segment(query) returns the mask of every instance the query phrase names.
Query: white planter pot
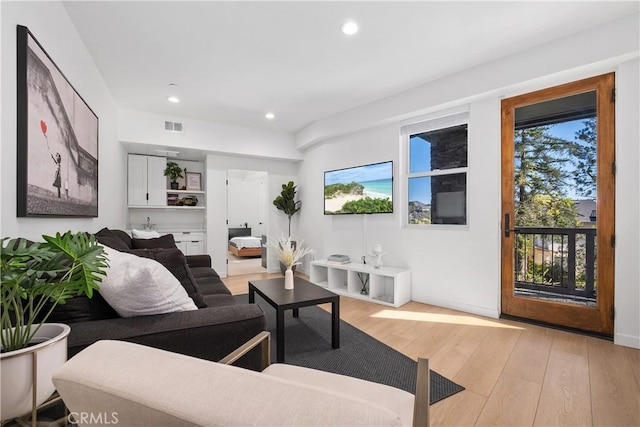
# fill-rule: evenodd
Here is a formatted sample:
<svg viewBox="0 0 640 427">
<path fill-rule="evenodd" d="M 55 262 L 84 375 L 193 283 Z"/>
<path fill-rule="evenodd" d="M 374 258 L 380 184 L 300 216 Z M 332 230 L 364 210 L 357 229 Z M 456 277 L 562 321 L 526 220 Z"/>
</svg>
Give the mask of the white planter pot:
<svg viewBox="0 0 640 427">
<path fill-rule="evenodd" d="M 52 382 L 52 374 L 67 361 L 67 337 L 71 331 L 70 327 L 64 324 L 48 323 L 42 325 L 32 342 L 37 344 L 22 349 L 0 354 L 1 388 L 1 415 L 2 421 L 25 415 L 31 412 L 33 399 L 33 373 L 36 372 L 36 382 L 37 388 L 36 407 L 46 401 L 54 392 L 55 388 Z"/>
</svg>

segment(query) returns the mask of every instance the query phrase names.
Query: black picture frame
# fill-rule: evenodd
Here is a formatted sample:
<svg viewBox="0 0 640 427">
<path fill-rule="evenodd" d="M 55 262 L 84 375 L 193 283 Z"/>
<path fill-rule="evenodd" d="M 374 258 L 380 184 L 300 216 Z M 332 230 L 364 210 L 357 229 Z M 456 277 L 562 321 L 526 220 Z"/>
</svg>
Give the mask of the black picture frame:
<svg viewBox="0 0 640 427">
<path fill-rule="evenodd" d="M 17 30 L 17 217 L 98 217 L 98 144 L 99 119 L 93 111 L 71 84 L 27 27 L 18 25 Z"/>
</svg>

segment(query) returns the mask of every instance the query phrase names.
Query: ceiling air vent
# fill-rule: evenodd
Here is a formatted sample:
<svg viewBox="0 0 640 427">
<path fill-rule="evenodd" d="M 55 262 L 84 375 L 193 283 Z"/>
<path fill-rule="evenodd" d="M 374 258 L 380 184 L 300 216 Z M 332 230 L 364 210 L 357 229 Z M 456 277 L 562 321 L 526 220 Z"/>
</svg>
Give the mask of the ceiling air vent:
<svg viewBox="0 0 640 427">
<path fill-rule="evenodd" d="M 166 131 L 180 133 L 184 133 L 184 130 L 183 123 L 177 122 L 165 121 L 165 129 Z"/>
</svg>

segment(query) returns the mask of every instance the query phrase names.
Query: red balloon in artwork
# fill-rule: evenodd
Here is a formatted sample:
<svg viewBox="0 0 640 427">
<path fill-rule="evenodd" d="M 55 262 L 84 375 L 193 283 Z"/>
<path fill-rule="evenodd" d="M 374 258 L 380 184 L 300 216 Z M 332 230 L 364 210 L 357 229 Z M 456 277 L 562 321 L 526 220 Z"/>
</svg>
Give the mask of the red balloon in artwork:
<svg viewBox="0 0 640 427">
<path fill-rule="evenodd" d="M 40 122 L 42 133 L 46 136 L 47 129 L 47 125 L 45 121 L 41 120 Z"/>
</svg>

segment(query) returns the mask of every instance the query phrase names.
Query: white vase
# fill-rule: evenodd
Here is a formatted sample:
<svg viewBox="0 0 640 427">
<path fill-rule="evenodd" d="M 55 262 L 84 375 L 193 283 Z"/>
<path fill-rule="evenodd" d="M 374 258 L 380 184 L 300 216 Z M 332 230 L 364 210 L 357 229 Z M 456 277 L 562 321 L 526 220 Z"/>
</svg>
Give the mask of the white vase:
<svg viewBox="0 0 640 427">
<path fill-rule="evenodd" d="M 1 389 L 1 417 L 3 421 L 26 415 L 31 412 L 33 399 L 32 392 L 34 367 L 36 374 L 36 407 L 44 402 L 55 392 L 55 387 L 52 382 L 52 374 L 67 361 L 67 337 L 71 331 L 70 327 L 64 324 L 46 323 L 39 330 L 31 342 L 35 344 L 25 348 L 4 353 L 0 353 Z"/>
<path fill-rule="evenodd" d="M 285 272 L 284 281 L 284 288 L 288 290 L 293 290 L 294 288 L 294 277 L 293 272 L 291 266 L 288 266 Z"/>
</svg>

